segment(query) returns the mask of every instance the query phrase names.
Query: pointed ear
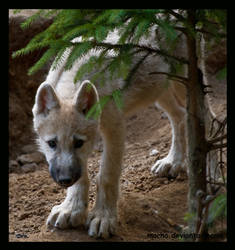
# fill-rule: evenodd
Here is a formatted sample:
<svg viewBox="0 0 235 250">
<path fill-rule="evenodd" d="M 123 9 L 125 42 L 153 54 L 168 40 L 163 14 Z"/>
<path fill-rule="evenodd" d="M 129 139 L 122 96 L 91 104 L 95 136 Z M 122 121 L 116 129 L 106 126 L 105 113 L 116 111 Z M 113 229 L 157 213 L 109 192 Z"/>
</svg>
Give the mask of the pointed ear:
<svg viewBox="0 0 235 250">
<path fill-rule="evenodd" d="M 49 114 L 50 110 L 54 109 L 55 108 L 59 108 L 60 106 L 59 101 L 53 88 L 50 84 L 46 83 L 43 83 L 39 88 L 37 91 L 37 93 L 35 99 L 35 104 L 33 108 L 33 111 L 34 115 L 42 114 L 46 115 L 45 116 Z"/>
<path fill-rule="evenodd" d="M 85 115 L 87 114 L 90 109 L 98 100 L 98 95 L 97 91 L 95 87 L 90 81 L 87 80 L 83 82 L 82 83 L 75 96 L 75 101 L 74 99 L 75 105 L 79 111 Z"/>
</svg>

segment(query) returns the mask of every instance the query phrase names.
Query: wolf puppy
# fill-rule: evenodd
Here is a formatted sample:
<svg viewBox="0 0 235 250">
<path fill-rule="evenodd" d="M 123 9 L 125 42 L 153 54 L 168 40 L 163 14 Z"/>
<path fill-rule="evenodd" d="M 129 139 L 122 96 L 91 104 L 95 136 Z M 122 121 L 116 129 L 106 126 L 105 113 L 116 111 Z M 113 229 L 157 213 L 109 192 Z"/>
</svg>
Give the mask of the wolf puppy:
<svg viewBox="0 0 235 250">
<path fill-rule="evenodd" d="M 67 189 L 67 194 L 65 199 L 60 205 L 54 206 L 47 220 L 48 225 L 63 229 L 85 224 L 89 227 L 88 233 L 90 236 L 106 238 L 115 233 L 117 218 L 117 204 L 119 189 L 119 181 L 124 151 L 125 129 L 125 116 L 140 108 L 146 107 L 154 103 L 166 112 L 170 120 L 172 128 L 172 144 L 168 155 L 164 158 L 159 160 L 152 166 L 151 171 L 157 176 L 176 176 L 180 171 L 185 169 L 185 154 L 186 150 L 185 135 L 185 88 L 177 82 L 169 81 L 166 86 L 166 76 L 162 74 L 148 74 L 154 71 L 169 72 L 169 66 L 157 55 L 150 54 L 134 75 L 130 85 L 123 94 L 124 105 L 122 110 L 117 109 L 116 105 L 111 100 L 103 109 L 99 120 L 86 119 L 86 114 L 99 97 L 110 94 L 116 89 L 120 88 L 125 84 L 121 78 L 110 82 L 107 74 L 107 82 L 102 88 L 98 82 L 93 87 L 87 88 L 89 81 L 82 81 L 74 84 L 73 80 L 78 68 L 93 55 L 97 55 L 98 51 L 92 51 L 82 59 L 78 59 L 70 71 L 63 71 L 68 50 L 65 54 L 65 60 L 55 70 L 51 69 L 45 81 L 40 86 L 37 91 L 33 110 L 34 120 L 34 128 L 38 136 L 38 142 L 40 146 L 40 150 L 44 153 L 49 164 L 49 171 L 54 181 Z M 97 178 L 97 191 L 96 202 L 93 209 L 88 213 L 88 195 L 89 183 L 87 169 L 87 160 L 93 148 L 98 131 L 102 135 L 104 149 L 99 172 Z M 175 51 L 176 55 L 185 56 L 186 52 L 184 44 L 180 44 Z M 118 34 L 112 33 L 107 37 L 107 42 L 116 43 Z M 145 44 L 154 44 L 154 36 L 147 41 L 141 41 Z M 136 56 L 133 61 L 138 60 L 143 53 Z M 94 72 L 100 69 L 94 67 Z"/>
</svg>

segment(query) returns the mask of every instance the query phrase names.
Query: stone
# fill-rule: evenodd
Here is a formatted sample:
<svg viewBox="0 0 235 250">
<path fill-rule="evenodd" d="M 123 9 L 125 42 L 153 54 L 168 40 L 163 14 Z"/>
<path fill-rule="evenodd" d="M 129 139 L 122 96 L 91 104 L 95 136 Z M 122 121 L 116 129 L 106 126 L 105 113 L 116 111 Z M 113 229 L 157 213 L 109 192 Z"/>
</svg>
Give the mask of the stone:
<svg viewBox="0 0 235 250">
<path fill-rule="evenodd" d="M 22 154 L 27 154 L 35 152 L 37 149 L 35 144 L 29 144 L 22 146 L 21 150 Z"/>
<path fill-rule="evenodd" d="M 33 172 L 34 172 L 37 166 L 37 164 L 35 163 L 28 163 L 30 164 L 26 164 L 21 167 L 22 172 L 26 173 Z"/>
<path fill-rule="evenodd" d="M 17 157 L 17 162 L 21 165 L 23 165 L 31 163 L 37 163 L 37 164 L 41 162 L 45 161 L 45 159 L 42 153 L 38 152 L 34 152 L 34 153 L 19 155 L 21 156 Z"/>
<path fill-rule="evenodd" d="M 157 156 L 159 153 L 159 151 L 155 149 L 154 149 L 150 152 L 150 156 Z"/>
<path fill-rule="evenodd" d="M 10 173 L 16 171 L 19 167 L 19 166 L 18 162 L 14 160 L 10 160 L 9 163 L 9 171 Z"/>
</svg>

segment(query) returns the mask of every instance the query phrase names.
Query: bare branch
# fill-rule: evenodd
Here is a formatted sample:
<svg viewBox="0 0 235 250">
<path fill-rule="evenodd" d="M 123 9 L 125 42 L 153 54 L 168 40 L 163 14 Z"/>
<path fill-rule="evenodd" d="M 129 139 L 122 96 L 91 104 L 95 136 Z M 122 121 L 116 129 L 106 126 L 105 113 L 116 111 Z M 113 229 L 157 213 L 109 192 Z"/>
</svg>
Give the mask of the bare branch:
<svg viewBox="0 0 235 250">
<path fill-rule="evenodd" d="M 170 10 L 167 10 L 169 14 L 170 14 L 176 18 L 178 20 L 184 22 L 186 22 L 186 20 L 183 16 L 176 12 L 175 13 L 172 9 L 168 9 Z"/>
<path fill-rule="evenodd" d="M 224 33 L 217 33 L 215 34 L 202 28 L 200 29 L 196 29 L 198 28 L 194 29 L 198 32 L 210 35 L 214 37 L 215 36 L 217 36 L 221 38 L 226 38 L 227 35 Z"/>
<path fill-rule="evenodd" d="M 186 28 L 177 26 L 174 26 L 174 29 L 178 30 L 185 34 L 187 34 L 187 32 Z"/>
<path fill-rule="evenodd" d="M 227 143 L 222 143 L 224 144 L 217 144 L 209 146 L 209 151 L 217 149 L 221 149 L 222 148 L 227 147 Z"/>
<path fill-rule="evenodd" d="M 210 137 L 214 138 L 220 133 L 222 132 L 220 131 L 223 131 L 227 123 L 227 118 L 226 116 L 222 122 L 220 122 L 217 118 L 216 116 L 212 121 L 212 122 L 210 130 Z M 218 124 L 218 127 L 216 132 L 215 132 L 213 136 L 212 135 L 215 122 L 219 123 Z"/>
<path fill-rule="evenodd" d="M 207 142 L 210 144 L 212 144 L 227 138 L 227 134 L 225 134 L 221 136 L 210 140 Z"/>
<path fill-rule="evenodd" d="M 196 240 L 194 241 L 199 242 L 204 241 L 203 237 L 201 237 L 205 231 L 207 226 L 207 221 L 209 209 L 209 205 L 219 196 L 217 195 L 205 195 L 205 193 L 200 190 L 196 193 L 201 195 L 197 195 L 198 201 L 197 217 L 197 221 L 196 232 L 200 237 L 196 238 Z"/>
<path fill-rule="evenodd" d="M 224 187 L 225 185 L 225 183 L 219 182 L 215 182 L 207 180 L 207 183 L 220 186 Z"/>
</svg>

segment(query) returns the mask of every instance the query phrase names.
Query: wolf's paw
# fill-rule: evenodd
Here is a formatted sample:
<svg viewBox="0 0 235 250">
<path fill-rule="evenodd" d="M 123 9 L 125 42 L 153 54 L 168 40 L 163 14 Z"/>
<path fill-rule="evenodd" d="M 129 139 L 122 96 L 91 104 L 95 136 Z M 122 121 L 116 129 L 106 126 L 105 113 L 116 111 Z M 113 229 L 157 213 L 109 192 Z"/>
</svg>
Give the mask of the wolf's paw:
<svg viewBox="0 0 235 250">
<path fill-rule="evenodd" d="M 151 171 L 155 176 L 160 177 L 171 177 L 175 178 L 182 170 L 184 172 L 186 167 L 184 162 L 177 160 L 173 160 L 169 157 L 162 158 L 164 159 L 159 160 L 152 166 Z"/>
<path fill-rule="evenodd" d="M 108 238 L 115 233 L 116 225 L 116 216 L 111 216 L 109 211 L 108 210 L 100 209 L 92 209 L 94 210 L 90 212 L 88 216 L 87 222 L 87 226 L 89 226 L 88 235 L 95 238 L 102 238 L 106 239 Z"/>
<path fill-rule="evenodd" d="M 82 203 L 81 203 L 76 206 L 75 207 L 73 203 L 64 202 L 61 204 L 53 207 L 49 216 L 46 223 L 48 226 L 52 226 L 61 229 L 63 229 L 71 227 L 76 227 L 80 225 L 85 225 L 85 224 L 87 217 L 87 207 Z"/>
</svg>

